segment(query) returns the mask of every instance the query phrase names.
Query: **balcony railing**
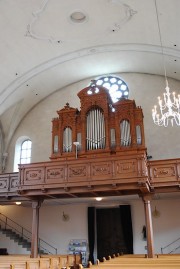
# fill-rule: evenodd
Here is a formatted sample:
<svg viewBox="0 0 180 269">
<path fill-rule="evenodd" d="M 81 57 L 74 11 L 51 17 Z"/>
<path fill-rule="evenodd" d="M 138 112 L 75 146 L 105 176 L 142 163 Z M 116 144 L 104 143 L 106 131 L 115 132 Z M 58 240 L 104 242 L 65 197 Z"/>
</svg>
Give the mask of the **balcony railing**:
<svg viewBox="0 0 180 269">
<path fill-rule="evenodd" d="M 104 158 L 97 158 L 79 159 L 43 162 L 31 164 L 20 165 L 19 173 L 0 174 L 0 197 L 18 196 L 29 195 L 45 195 L 46 192 L 50 191 L 56 194 L 64 195 L 69 193 L 72 197 L 73 193 L 78 196 L 78 192 L 86 196 L 89 191 L 104 191 L 106 195 L 114 195 L 115 192 L 119 191 L 119 196 L 123 190 L 123 194 L 139 193 L 139 191 L 152 192 L 156 191 L 156 193 L 161 192 L 179 191 L 180 181 L 180 159 L 147 161 L 143 153 L 139 154 L 133 154 L 125 156 L 111 156 Z"/>
</svg>

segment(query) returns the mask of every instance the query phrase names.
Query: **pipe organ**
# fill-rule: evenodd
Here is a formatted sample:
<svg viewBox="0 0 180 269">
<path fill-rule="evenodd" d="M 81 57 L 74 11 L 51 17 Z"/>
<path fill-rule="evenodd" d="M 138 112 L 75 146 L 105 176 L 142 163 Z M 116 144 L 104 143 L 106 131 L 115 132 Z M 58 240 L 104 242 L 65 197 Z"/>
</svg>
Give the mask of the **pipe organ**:
<svg viewBox="0 0 180 269">
<path fill-rule="evenodd" d="M 145 149 L 144 131 L 143 120 L 143 115 L 141 107 L 137 107 L 134 100 L 122 99 L 115 103 L 113 103 L 107 89 L 100 86 L 92 86 L 85 88 L 78 93 L 78 96 L 80 100 L 81 110 L 72 107 L 67 103 L 61 110 L 57 111 L 58 117 L 52 120 L 52 153 L 50 159 L 71 159 L 78 156 L 78 158 L 115 154 L 122 154 L 124 151 L 129 152 L 140 149 Z"/>
</svg>

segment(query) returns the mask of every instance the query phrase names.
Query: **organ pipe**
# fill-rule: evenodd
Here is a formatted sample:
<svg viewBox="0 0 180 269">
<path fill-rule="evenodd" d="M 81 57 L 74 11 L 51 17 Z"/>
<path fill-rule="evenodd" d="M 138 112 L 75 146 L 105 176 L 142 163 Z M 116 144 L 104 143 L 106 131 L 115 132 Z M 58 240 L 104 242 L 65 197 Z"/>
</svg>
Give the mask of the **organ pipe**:
<svg viewBox="0 0 180 269">
<path fill-rule="evenodd" d="M 125 120 L 124 120 L 120 123 L 121 137 L 121 146 L 129 146 L 131 143 L 131 138 L 130 129 L 130 125 L 129 121 Z"/>
<path fill-rule="evenodd" d="M 72 132 L 71 128 L 67 127 L 66 127 L 63 134 L 63 152 L 71 152 L 72 150 Z"/>
<path fill-rule="evenodd" d="M 105 125 L 104 116 L 101 110 L 97 108 L 94 109 L 89 111 L 89 112 L 87 116 L 86 126 L 87 124 L 86 131 L 87 131 L 86 136 L 86 140 L 87 150 L 95 150 L 105 148 Z"/>
</svg>

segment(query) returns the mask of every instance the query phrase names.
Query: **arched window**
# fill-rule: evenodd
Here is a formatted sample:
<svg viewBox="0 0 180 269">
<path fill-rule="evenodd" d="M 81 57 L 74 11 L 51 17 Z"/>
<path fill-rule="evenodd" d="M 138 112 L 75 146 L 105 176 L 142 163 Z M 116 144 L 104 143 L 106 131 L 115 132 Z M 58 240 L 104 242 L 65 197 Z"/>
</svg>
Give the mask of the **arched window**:
<svg viewBox="0 0 180 269">
<path fill-rule="evenodd" d="M 20 163 L 23 164 L 30 163 L 31 159 L 31 152 L 32 144 L 31 140 L 28 139 L 28 140 L 23 141 L 22 145 L 21 143 L 21 148 Z"/>
<path fill-rule="evenodd" d="M 91 82 L 90 86 L 102 86 L 108 89 L 113 102 L 114 103 L 118 101 L 122 98 L 128 99 L 129 93 L 129 89 L 127 85 L 120 77 L 112 75 L 107 75 L 109 76 L 102 76 L 96 79 Z"/>
<path fill-rule="evenodd" d="M 23 137 L 18 138 L 18 140 L 16 142 L 15 149 L 14 166 L 14 172 L 18 172 L 18 164 L 23 164 L 32 162 L 31 161 L 32 143 L 32 141 L 27 137 L 21 136 Z"/>
</svg>

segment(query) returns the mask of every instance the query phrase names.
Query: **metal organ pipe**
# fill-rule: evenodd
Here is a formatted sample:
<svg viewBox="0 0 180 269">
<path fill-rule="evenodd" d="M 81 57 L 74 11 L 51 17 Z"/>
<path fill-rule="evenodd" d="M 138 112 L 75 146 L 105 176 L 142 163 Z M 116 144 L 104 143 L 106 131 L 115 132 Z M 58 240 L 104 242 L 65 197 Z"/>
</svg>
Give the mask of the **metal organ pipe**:
<svg viewBox="0 0 180 269">
<path fill-rule="evenodd" d="M 136 128 L 136 133 L 137 141 L 136 141 L 138 145 L 141 145 L 142 141 L 141 134 L 141 129 L 139 125 L 137 125 Z"/>
<path fill-rule="evenodd" d="M 121 138 L 121 146 L 124 146 L 124 123 L 122 122 L 124 122 L 123 120 L 120 124 Z"/>
<path fill-rule="evenodd" d="M 92 145 L 93 145 L 92 149 L 95 149 L 95 115 L 96 111 L 95 109 L 93 114 L 92 112 L 92 119 L 93 117 L 92 122 L 92 130 L 93 128 L 92 137 Z"/>
<path fill-rule="evenodd" d="M 87 146 L 87 150 L 93 150 L 100 149 L 105 147 L 105 125 L 104 116 L 101 110 L 97 108 L 90 111 L 89 112 L 87 116 L 86 138 L 87 140 L 86 144 Z"/>
<path fill-rule="evenodd" d="M 124 141 L 124 145 L 127 146 L 128 146 L 128 122 L 126 121 L 124 121 L 124 128 L 125 132 Z"/>
<path fill-rule="evenodd" d="M 130 125 L 129 121 L 125 120 L 124 120 L 120 123 L 121 137 L 121 146 L 129 146 L 131 143 L 131 138 L 130 129 Z"/>
<path fill-rule="evenodd" d="M 104 119 L 104 115 L 102 115 L 102 125 L 101 123 L 102 127 L 102 139 L 101 137 L 102 141 L 102 148 L 105 148 L 105 128 Z"/>
<path fill-rule="evenodd" d="M 98 148 L 100 148 L 101 150 L 102 146 L 102 114 L 100 110 L 99 113 L 99 129 L 98 144 Z"/>
<path fill-rule="evenodd" d="M 130 125 L 128 121 L 127 123 L 127 135 L 126 139 L 127 143 L 126 141 L 127 145 L 128 146 L 129 146 L 131 142 L 130 129 Z"/>
<path fill-rule="evenodd" d="M 98 123 L 98 119 L 100 119 L 100 112 L 101 111 L 97 110 L 97 149 L 101 148 L 99 147 L 100 141 L 99 139 L 100 135 L 100 125 Z"/>
<path fill-rule="evenodd" d="M 66 127 L 64 130 L 63 135 L 63 152 L 71 152 L 72 150 L 72 131 L 70 127 Z"/>
<path fill-rule="evenodd" d="M 88 148 L 89 139 L 88 138 L 88 120 L 89 120 L 87 116 L 86 117 L 86 148 Z"/>
</svg>

